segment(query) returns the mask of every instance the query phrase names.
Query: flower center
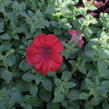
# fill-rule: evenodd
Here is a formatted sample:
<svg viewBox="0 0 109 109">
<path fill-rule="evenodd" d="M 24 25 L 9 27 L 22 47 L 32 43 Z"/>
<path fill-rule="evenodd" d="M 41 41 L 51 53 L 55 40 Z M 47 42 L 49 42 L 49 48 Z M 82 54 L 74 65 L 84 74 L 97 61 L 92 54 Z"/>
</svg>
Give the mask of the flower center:
<svg viewBox="0 0 109 109">
<path fill-rule="evenodd" d="M 44 47 L 43 50 L 43 56 L 46 58 L 50 56 L 51 54 L 51 52 L 49 48 Z"/>
</svg>

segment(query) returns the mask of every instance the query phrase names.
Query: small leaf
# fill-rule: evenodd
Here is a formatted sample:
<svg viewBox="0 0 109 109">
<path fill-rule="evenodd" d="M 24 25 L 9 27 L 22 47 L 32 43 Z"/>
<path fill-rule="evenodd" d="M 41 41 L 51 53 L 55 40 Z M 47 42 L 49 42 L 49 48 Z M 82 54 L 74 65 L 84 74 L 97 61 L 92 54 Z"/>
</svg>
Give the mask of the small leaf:
<svg viewBox="0 0 109 109">
<path fill-rule="evenodd" d="M 56 78 L 55 81 L 56 86 L 60 86 L 62 83 L 62 81 L 60 79 Z"/>
<path fill-rule="evenodd" d="M 39 90 L 39 95 L 42 100 L 48 102 L 49 101 L 51 97 L 51 93 L 46 90 L 42 88 Z"/>
<path fill-rule="evenodd" d="M 16 62 L 16 56 L 14 55 L 9 55 L 6 59 L 6 64 L 9 66 L 13 66 Z"/>
<path fill-rule="evenodd" d="M 17 88 L 12 88 L 10 91 L 11 98 L 10 98 L 9 102 L 10 104 L 14 104 L 21 101 L 22 99 L 22 97 L 18 89 L 17 91 Z"/>
<path fill-rule="evenodd" d="M 5 34 L 0 35 L 0 39 L 5 40 L 9 40 L 10 38 L 10 37 L 7 33 L 3 33 Z"/>
<path fill-rule="evenodd" d="M 53 100 L 54 103 L 57 103 L 63 101 L 65 97 L 63 93 L 62 92 L 61 88 L 56 88 L 55 91 L 55 96 Z"/>
<path fill-rule="evenodd" d="M 30 73 L 25 73 L 22 77 L 22 79 L 28 82 L 31 82 L 33 79 L 33 75 Z"/>
<path fill-rule="evenodd" d="M 64 71 L 62 74 L 62 75 L 61 79 L 65 81 L 67 81 L 71 79 L 71 72 Z"/>
<path fill-rule="evenodd" d="M 101 86 L 107 89 L 109 89 L 109 81 L 107 80 L 105 80 L 101 82 Z"/>
<path fill-rule="evenodd" d="M 71 100 L 78 100 L 79 98 L 79 91 L 77 90 L 74 90 L 70 91 L 67 97 Z"/>
<path fill-rule="evenodd" d="M 90 103 L 92 102 L 87 101 L 85 104 L 85 109 L 94 109 L 92 104 Z"/>
<path fill-rule="evenodd" d="M 102 61 L 98 61 L 97 63 L 99 74 L 100 72 L 100 77 L 102 77 L 106 79 L 109 79 L 109 73 L 107 72 L 109 72 L 108 68 L 108 64 L 106 62 Z"/>
<path fill-rule="evenodd" d="M 30 86 L 30 90 L 29 88 L 30 93 L 34 96 L 36 96 L 36 95 L 38 92 L 38 88 L 37 88 L 35 84 L 35 86 L 34 85 Z"/>
<path fill-rule="evenodd" d="M 103 103 L 102 105 L 103 109 L 109 109 L 109 103 Z"/>
<path fill-rule="evenodd" d="M 12 80 L 12 73 L 8 71 L 5 71 L 1 73 L 1 77 L 8 83 Z"/>
<path fill-rule="evenodd" d="M 50 80 L 46 79 L 45 78 L 42 82 L 43 87 L 47 90 L 50 91 L 52 91 L 52 84 Z"/>
<path fill-rule="evenodd" d="M 6 108 L 4 104 L 0 102 L 0 109 L 6 109 Z"/>
<path fill-rule="evenodd" d="M 60 107 L 58 103 L 51 103 L 51 102 L 47 104 L 47 109 L 60 109 Z"/>
<path fill-rule="evenodd" d="M 67 107 L 69 108 L 65 108 L 68 109 L 76 109 L 73 107 Z"/>
<path fill-rule="evenodd" d="M 92 11 L 95 11 L 97 8 L 96 7 L 92 5 L 92 7 L 91 5 L 88 9 Z"/>
<path fill-rule="evenodd" d="M 51 77 L 56 77 L 56 72 L 50 72 L 47 74 Z"/>
<path fill-rule="evenodd" d="M 37 86 L 43 79 L 43 78 L 41 74 L 38 74 L 34 75 L 34 81 L 35 79 Z"/>
<path fill-rule="evenodd" d="M 92 98 L 91 101 L 92 106 L 93 105 L 97 105 L 101 103 L 102 99 L 102 97 L 96 96 Z"/>
<path fill-rule="evenodd" d="M 29 104 L 34 105 L 38 103 L 39 103 L 39 99 L 37 97 L 33 96 L 26 96 L 25 99 L 26 105 Z M 31 109 L 29 108 L 25 107 L 27 108 L 24 109 Z"/>
<path fill-rule="evenodd" d="M 72 88 L 76 86 L 77 85 L 73 82 L 65 82 L 64 84 L 66 88 Z"/>
<path fill-rule="evenodd" d="M 4 23 L 3 19 L 0 19 L 0 32 L 3 32 L 4 27 Z"/>
<path fill-rule="evenodd" d="M 23 60 L 22 60 L 19 66 L 20 69 L 24 71 L 30 69 L 31 67 L 31 66 L 27 64 L 25 59 Z"/>
<path fill-rule="evenodd" d="M 79 99 L 85 100 L 89 98 L 87 97 L 89 97 L 87 93 L 82 93 L 79 95 Z"/>
</svg>

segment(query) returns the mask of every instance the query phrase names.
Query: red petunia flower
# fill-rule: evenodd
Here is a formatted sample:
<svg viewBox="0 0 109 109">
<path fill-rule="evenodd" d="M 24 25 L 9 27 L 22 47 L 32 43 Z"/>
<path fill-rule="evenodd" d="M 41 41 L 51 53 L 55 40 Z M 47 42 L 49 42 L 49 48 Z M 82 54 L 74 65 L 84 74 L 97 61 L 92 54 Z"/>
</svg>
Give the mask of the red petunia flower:
<svg viewBox="0 0 109 109">
<path fill-rule="evenodd" d="M 62 62 L 62 55 L 60 54 L 61 52 L 64 48 L 62 43 L 55 35 L 51 34 L 47 35 L 43 34 L 38 35 L 33 41 L 32 44 L 28 47 L 26 53 L 27 51 L 27 63 L 30 64 L 34 65 L 34 66 L 36 70 L 37 71 L 43 74 L 47 74 L 49 72 L 54 72 L 58 70 L 61 66 Z"/>
</svg>

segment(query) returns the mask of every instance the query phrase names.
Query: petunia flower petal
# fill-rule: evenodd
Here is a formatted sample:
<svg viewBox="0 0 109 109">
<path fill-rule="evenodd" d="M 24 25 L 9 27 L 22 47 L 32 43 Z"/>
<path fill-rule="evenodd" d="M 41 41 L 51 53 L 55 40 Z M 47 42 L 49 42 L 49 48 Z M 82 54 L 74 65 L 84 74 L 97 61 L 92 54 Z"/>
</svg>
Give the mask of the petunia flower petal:
<svg viewBox="0 0 109 109">
<path fill-rule="evenodd" d="M 53 45 L 51 49 L 52 53 L 61 53 L 59 52 L 63 51 L 64 47 L 61 41 L 59 41 Z"/>
<path fill-rule="evenodd" d="M 84 41 L 85 40 L 79 40 L 78 43 L 78 47 L 81 48 L 83 47 Z"/>
<path fill-rule="evenodd" d="M 34 57 L 28 56 L 26 58 L 27 64 L 32 64 L 30 65 L 34 64 Z"/>
<path fill-rule="evenodd" d="M 45 59 L 40 59 L 40 62 L 35 63 L 35 68 L 37 71 L 42 69 L 43 68 L 44 60 Z"/>
<path fill-rule="evenodd" d="M 58 40 L 59 42 L 59 40 L 55 35 L 51 34 L 50 33 L 47 37 L 47 42 L 46 42 L 49 47 L 53 46 Z"/>
<path fill-rule="evenodd" d="M 48 68 L 49 72 L 54 72 L 58 70 L 61 66 L 61 64 L 59 64 L 52 59 L 49 60 Z"/>
<path fill-rule="evenodd" d="M 31 46 L 30 46 L 26 49 L 27 55 L 34 55 L 35 53 L 35 51 L 33 47 Z"/>
<path fill-rule="evenodd" d="M 44 34 L 40 34 L 33 40 L 32 45 L 39 48 L 40 48 L 46 44 L 45 41 L 46 43 L 46 37 L 48 36 Z"/>
<path fill-rule="evenodd" d="M 48 65 L 49 61 L 48 60 L 44 60 L 46 61 L 43 61 L 42 66 L 38 71 L 43 74 L 47 74 L 49 72 L 48 69 Z"/>
<path fill-rule="evenodd" d="M 42 54 L 43 53 L 43 49 L 41 48 L 36 48 L 33 46 L 29 46 L 26 50 L 28 56 L 32 56 L 38 54 Z"/>
<path fill-rule="evenodd" d="M 34 60 L 34 64 L 37 64 L 41 62 L 41 60 L 45 59 L 44 58 L 43 56 L 42 58 L 42 55 L 37 54 L 39 55 L 36 54 Z"/>
<path fill-rule="evenodd" d="M 33 59 L 34 61 L 34 56 L 36 53 L 33 47 L 31 46 L 30 46 L 26 49 L 27 57 L 26 55 L 26 60 L 28 64 L 34 64 L 34 62 Z"/>
<path fill-rule="evenodd" d="M 62 64 L 62 59 L 63 61 L 62 56 L 61 54 L 54 53 L 53 55 L 52 53 L 51 59 L 53 59 L 56 63 L 61 64 Z"/>
<path fill-rule="evenodd" d="M 72 37 L 70 41 L 71 42 L 75 40 L 78 40 L 79 34 L 76 30 L 68 30 L 68 32 Z"/>
</svg>

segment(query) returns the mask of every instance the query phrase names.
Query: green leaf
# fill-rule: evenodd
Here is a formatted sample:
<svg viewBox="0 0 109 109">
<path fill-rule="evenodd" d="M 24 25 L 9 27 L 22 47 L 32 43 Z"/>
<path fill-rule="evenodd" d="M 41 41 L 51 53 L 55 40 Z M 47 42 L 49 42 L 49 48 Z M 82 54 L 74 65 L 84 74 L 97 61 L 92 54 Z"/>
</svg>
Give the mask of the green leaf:
<svg viewBox="0 0 109 109">
<path fill-rule="evenodd" d="M 6 109 L 4 104 L 2 103 L 0 103 L 0 108 L 2 109 Z"/>
<path fill-rule="evenodd" d="M 18 89 L 17 91 L 17 88 L 12 88 L 10 91 L 10 95 L 11 95 L 9 103 L 14 105 L 16 103 L 20 102 L 22 99 L 22 97 Z"/>
<path fill-rule="evenodd" d="M 85 15 L 86 19 L 83 19 L 83 22 L 80 22 L 86 27 L 87 27 L 91 24 L 97 24 L 97 20 L 91 15 L 89 14 L 88 13 L 86 17 Z"/>
<path fill-rule="evenodd" d="M 26 104 L 21 104 L 21 106 L 25 109 L 32 109 L 32 105 L 29 103 L 30 104 L 24 103 Z M 28 100 L 30 100 L 34 102 L 36 102 L 34 98 L 28 98 Z"/>
<path fill-rule="evenodd" d="M 101 103 L 102 99 L 102 97 L 96 96 L 92 98 L 91 101 L 92 106 L 93 105 L 97 105 Z"/>
<path fill-rule="evenodd" d="M 13 7 L 12 5 L 13 9 L 18 10 L 19 6 L 19 4 L 16 0 L 14 3 L 13 1 Z"/>
<path fill-rule="evenodd" d="M 52 82 L 50 80 L 46 79 L 45 78 L 42 82 L 42 85 L 46 90 L 51 91 L 52 91 Z"/>
<path fill-rule="evenodd" d="M 64 7 L 64 8 L 69 6 L 70 4 L 71 6 L 76 4 L 77 2 L 78 4 L 78 0 L 73 0 L 75 1 L 69 0 L 66 1 L 66 0 L 63 2 L 62 3 L 62 7 Z"/>
<path fill-rule="evenodd" d="M 85 54 L 88 58 L 92 60 L 92 59 L 96 59 L 97 55 L 96 51 L 92 49 L 88 48 L 85 50 Z"/>
<path fill-rule="evenodd" d="M 1 53 L 0 56 L 0 62 L 3 58 L 3 55 Z"/>
<path fill-rule="evenodd" d="M 82 93 L 79 95 L 79 99 L 85 100 L 89 98 L 87 97 L 89 97 L 87 93 Z"/>
<path fill-rule="evenodd" d="M 108 68 L 108 64 L 106 62 L 102 61 L 98 61 L 97 63 L 99 74 L 100 72 L 100 77 L 102 77 L 108 79 L 109 77 L 109 73 L 107 72 L 109 72 Z"/>
<path fill-rule="evenodd" d="M 90 5 L 88 9 L 92 11 L 94 11 L 98 9 L 96 7 L 92 5 L 91 7 Z"/>
<path fill-rule="evenodd" d="M 103 109 L 109 109 L 109 104 L 107 103 L 103 103 L 102 105 Z"/>
<path fill-rule="evenodd" d="M 102 48 L 98 49 L 99 58 L 104 59 L 105 59 L 109 58 L 109 50 L 105 48 Z"/>
<path fill-rule="evenodd" d="M 26 9 L 26 4 L 27 3 L 24 2 L 20 3 L 19 7 L 20 11 L 22 11 Z"/>
<path fill-rule="evenodd" d="M 56 88 L 55 91 L 55 96 L 53 100 L 54 103 L 62 102 L 64 100 L 65 96 L 62 92 L 62 89 L 60 88 Z"/>
<path fill-rule="evenodd" d="M 93 33 L 92 29 L 91 29 L 88 27 L 87 26 L 84 30 L 84 33 L 89 37 L 91 37 Z"/>
<path fill-rule="evenodd" d="M 41 74 L 38 74 L 34 75 L 34 81 L 35 79 L 37 86 L 43 79 L 43 78 Z"/>
<path fill-rule="evenodd" d="M 2 52 L 10 49 L 12 45 L 10 42 L 6 42 L 2 43 L 2 45 L 0 47 L 0 52 Z"/>
<path fill-rule="evenodd" d="M 101 82 L 101 86 L 107 89 L 109 89 L 109 81 L 107 80 L 105 80 Z"/>
<path fill-rule="evenodd" d="M 30 93 L 34 96 L 36 96 L 38 92 L 38 87 L 37 89 L 36 85 L 31 85 L 29 89 Z"/>
<path fill-rule="evenodd" d="M 109 29 L 109 17 L 108 13 L 100 13 L 100 19 L 104 27 Z"/>
<path fill-rule="evenodd" d="M 64 84 L 66 88 L 69 88 L 67 89 L 75 87 L 77 85 L 73 82 L 65 82 Z"/>
<path fill-rule="evenodd" d="M 56 72 L 50 72 L 47 74 L 51 77 L 56 77 Z"/>
<path fill-rule="evenodd" d="M 86 77 L 85 82 L 85 88 L 89 89 L 93 89 L 91 88 L 94 87 L 94 84 L 92 80 L 91 79 L 87 79 Z"/>
<path fill-rule="evenodd" d="M 4 8 L 6 8 L 4 6 L 0 6 L 0 12 L 4 13 L 2 12 L 4 12 Z"/>
<path fill-rule="evenodd" d="M 45 12 L 46 14 L 50 14 L 56 11 L 54 10 L 55 8 L 55 6 L 53 5 L 48 5 Z"/>
<path fill-rule="evenodd" d="M 65 108 L 68 109 L 76 109 L 73 107 L 67 107 L 69 108 Z"/>
<path fill-rule="evenodd" d="M 62 74 L 62 75 L 61 79 L 65 81 L 67 81 L 71 79 L 71 72 L 64 71 Z"/>
<path fill-rule="evenodd" d="M 79 95 L 80 95 L 78 90 L 72 90 L 72 92 L 71 90 L 67 96 L 67 98 L 69 98 L 71 100 L 78 100 L 79 99 Z"/>
<path fill-rule="evenodd" d="M 56 78 L 55 81 L 56 86 L 60 87 L 59 86 L 63 83 L 62 82 L 60 79 Z"/>
<path fill-rule="evenodd" d="M 33 96 L 27 96 L 29 95 L 25 96 L 25 99 L 24 100 L 26 103 L 27 104 L 35 105 L 36 103 L 36 106 L 38 102 L 39 104 L 39 99 L 37 97 Z"/>
<path fill-rule="evenodd" d="M 51 102 L 47 104 L 47 109 L 60 109 L 60 105 L 57 103 L 53 103 Z"/>
<path fill-rule="evenodd" d="M 23 80 L 29 82 L 31 82 L 33 80 L 33 76 L 32 73 L 25 73 L 22 77 Z"/>
<path fill-rule="evenodd" d="M 5 40 L 9 40 L 10 38 L 9 34 L 5 33 L 1 35 L 0 34 L 0 39 Z"/>
<path fill-rule="evenodd" d="M 87 6 L 88 8 L 88 4 L 87 0 L 84 0 L 82 1 L 86 8 Z"/>
<path fill-rule="evenodd" d="M 92 104 L 90 103 L 92 102 L 87 101 L 85 104 L 85 109 L 94 109 Z"/>
<path fill-rule="evenodd" d="M 12 73 L 8 71 L 5 71 L 1 73 L 1 77 L 8 83 L 12 80 Z"/>
<path fill-rule="evenodd" d="M 43 19 L 41 21 L 42 25 L 43 25 L 47 27 L 49 26 L 49 22 L 47 20 Z"/>
<path fill-rule="evenodd" d="M 62 107 L 68 107 L 68 103 L 66 101 L 62 101 L 61 104 Z"/>
<path fill-rule="evenodd" d="M 31 66 L 27 64 L 26 60 L 25 59 L 21 61 L 19 65 L 19 68 L 24 71 L 25 71 L 31 68 Z"/>
<path fill-rule="evenodd" d="M 4 23 L 3 19 L 0 19 L 0 33 L 4 31 Z"/>
<path fill-rule="evenodd" d="M 40 88 L 39 93 L 40 98 L 44 101 L 48 102 L 49 101 L 51 97 L 51 93 L 48 91 L 42 88 Z"/>
<path fill-rule="evenodd" d="M 12 67 L 16 62 L 16 56 L 14 55 L 9 55 L 6 59 L 6 63 L 7 65 Z"/>
</svg>

